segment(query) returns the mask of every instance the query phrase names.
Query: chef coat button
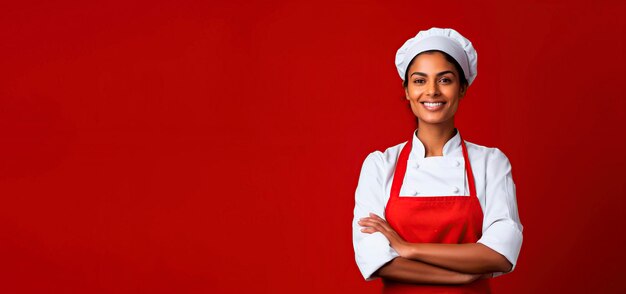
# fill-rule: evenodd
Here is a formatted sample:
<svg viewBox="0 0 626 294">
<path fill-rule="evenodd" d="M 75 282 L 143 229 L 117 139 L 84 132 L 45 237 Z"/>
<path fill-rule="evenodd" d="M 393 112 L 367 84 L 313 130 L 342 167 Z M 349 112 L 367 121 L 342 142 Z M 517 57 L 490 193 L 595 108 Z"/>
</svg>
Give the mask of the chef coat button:
<svg viewBox="0 0 626 294">
<path fill-rule="evenodd" d="M 414 196 L 417 196 L 419 193 L 419 191 L 414 191 L 413 195 L 414 193 Z"/>
<path fill-rule="evenodd" d="M 459 188 L 457 187 L 453 187 L 453 191 L 454 193 L 458 193 L 459 192 Z"/>
<path fill-rule="evenodd" d="M 456 167 L 460 166 L 460 163 L 457 159 L 454 163 L 454 164 Z"/>
<path fill-rule="evenodd" d="M 419 163 L 415 163 L 415 168 L 419 168 L 420 167 Z"/>
</svg>

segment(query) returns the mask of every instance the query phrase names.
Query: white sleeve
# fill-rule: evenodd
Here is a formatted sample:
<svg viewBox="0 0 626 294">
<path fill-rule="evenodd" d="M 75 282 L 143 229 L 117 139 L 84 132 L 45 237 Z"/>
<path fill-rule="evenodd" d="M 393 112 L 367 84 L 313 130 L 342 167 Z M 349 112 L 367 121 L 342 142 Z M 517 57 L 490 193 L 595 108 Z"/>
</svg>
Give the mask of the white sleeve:
<svg viewBox="0 0 626 294">
<path fill-rule="evenodd" d="M 516 190 L 512 175 L 512 168 L 509 160 L 503 152 L 497 148 L 493 148 L 492 152 L 489 156 L 486 168 L 486 184 L 485 207 L 483 225 L 483 233 L 481 238 L 477 242 L 485 245 L 506 257 L 509 262 L 513 265 L 512 269 L 508 273 L 512 272 L 515 267 L 521 249 L 523 238 L 522 232 L 523 228 L 519 218 L 516 197 Z M 505 272 L 495 272 L 494 277 L 505 274 Z"/>
<path fill-rule="evenodd" d="M 362 227 L 358 224 L 360 218 L 369 216 L 370 211 L 385 219 L 384 213 L 385 203 L 382 173 L 384 163 L 381 151 L 374 151 L 367 156 L 363 164 L 355 194 L 355 201 L 354 216 L 352 224 L 353 234 L 353 245 L 355 253 L 355 260 L 360 271 L 367 282 L 378 278 L 371 275 L 382 266 L 399 255 L 391 246 L 387 238 L 381 232 L 376 232 L 371 234 L 361 232 Z"/>
</svg>

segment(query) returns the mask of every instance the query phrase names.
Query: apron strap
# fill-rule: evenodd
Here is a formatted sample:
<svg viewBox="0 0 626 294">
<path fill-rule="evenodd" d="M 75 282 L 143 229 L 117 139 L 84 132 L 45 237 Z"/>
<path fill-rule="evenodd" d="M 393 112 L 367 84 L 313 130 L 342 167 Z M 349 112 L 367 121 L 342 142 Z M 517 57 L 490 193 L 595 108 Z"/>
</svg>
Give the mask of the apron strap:
<svg viewBox="0 0 626 294">
<path fill-rule="evenodd" d="M 412 147 L 413 135 L 412 135 L 401 151 L 399 157 L 397 161 L 393 179 L 390 198 L 399 197 L 401 187 L 405 176 L 408 158 Z"/>
<path fill-rule="evenodd" d="M 465 170 L 467 174 L 469 186 L 470 188 L 470 197 L 473 196 L 478 197 L 478 196 L 476 192 L 475 183 L 473 173 L 470 162 L 465 141 L 461 138 L 460 137 L 463 151 L 464 160 L 465 164 Z"/>
</svg>

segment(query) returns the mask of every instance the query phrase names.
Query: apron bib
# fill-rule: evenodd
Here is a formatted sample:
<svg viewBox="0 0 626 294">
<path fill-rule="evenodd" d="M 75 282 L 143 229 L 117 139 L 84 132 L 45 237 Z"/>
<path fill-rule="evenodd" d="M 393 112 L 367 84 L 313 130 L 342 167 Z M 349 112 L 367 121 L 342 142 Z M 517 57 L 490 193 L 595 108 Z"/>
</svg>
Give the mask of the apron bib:
<svg viewBox="0 0 626 294">
<path fill-rule="evenodd" d="M 406 242 L 417 243 L 445 243 L 450 244 L 473 243 L 479 240 L 482 234 L 483 213 L 476 192 L 474 180 L 465 142 L 461 138 L 461 142 L 470 192 L 470 196 L 400 196 L 400 189 L 406 173 L 407 163 L 412 146 L 413 136 L 402 149 L 395 169 L 389 201 L 385 209 L 386 220 Z M 383 294 L 398 293 L 491 293 L 489 279 L 479 279 L 469 284 L 461 285 L 410 284 L 383 279 Z"/>
</svg>

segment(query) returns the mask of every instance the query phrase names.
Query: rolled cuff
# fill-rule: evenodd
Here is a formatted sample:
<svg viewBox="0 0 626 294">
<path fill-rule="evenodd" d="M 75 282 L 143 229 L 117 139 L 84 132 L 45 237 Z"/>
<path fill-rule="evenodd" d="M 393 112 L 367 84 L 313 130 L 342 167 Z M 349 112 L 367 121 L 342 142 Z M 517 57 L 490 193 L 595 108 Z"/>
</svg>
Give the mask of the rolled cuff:
<svg viewBox="0 0 626 294">
<path fill-rule="evenodd" d="M 515 226 L 517 225 L 504 221 L 497 221 L 490 225 L 487 230 L 477 242 L 482 244 L 505 256 L 512 265 L 512 269 L 508 272 L 496 272 L 492 275 L 495 277 L 511 272 L 515 269 L 517 261 L 521 248 L 523 240 L 522 231 Z"/>
<path fill-rule="evenodd" d="M 378 277 L 372 277 L 372 274 L 385 264 L 399 255 L 390 245 L 386 237 L 381 232 L 376 232 L 367 236 L 360 241 L 355 248 L 355 258 L 360 271 L 366 281 L 371 281 L 376 279 Z"/>
</svg>

